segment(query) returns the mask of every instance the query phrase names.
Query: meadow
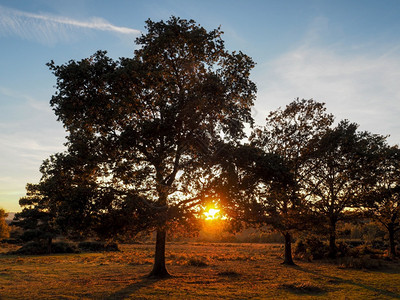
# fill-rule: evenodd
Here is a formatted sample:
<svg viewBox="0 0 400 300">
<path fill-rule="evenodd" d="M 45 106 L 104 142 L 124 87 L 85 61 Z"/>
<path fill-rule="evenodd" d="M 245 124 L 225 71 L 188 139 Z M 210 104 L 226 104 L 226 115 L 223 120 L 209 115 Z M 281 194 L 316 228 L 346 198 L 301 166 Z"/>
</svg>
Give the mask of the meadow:
<svg viewBox="0 0 400 300">
<path fill-rule="evenodd" d="M 373 268 L 351 268 L 346 264 L 340 262 L 296 260 L 297 266 L 286 266 L 281 264 L 282 244 L 181 243 L 167 243 L 167 260 L 168 269 L 173 276 L 167 279 L 159 280 L 147 278 L 153 264 L 153 243 L 144 244 L 120 245 L 120 252 L 65 254 L 57 254 L 45 256 L 21 256 L 0 254 L 0 291 L 1 299 L 209 299 L 338 299 L 387 299 L 400 298 L 400 262 L 377 260 Z"/>
</svg>

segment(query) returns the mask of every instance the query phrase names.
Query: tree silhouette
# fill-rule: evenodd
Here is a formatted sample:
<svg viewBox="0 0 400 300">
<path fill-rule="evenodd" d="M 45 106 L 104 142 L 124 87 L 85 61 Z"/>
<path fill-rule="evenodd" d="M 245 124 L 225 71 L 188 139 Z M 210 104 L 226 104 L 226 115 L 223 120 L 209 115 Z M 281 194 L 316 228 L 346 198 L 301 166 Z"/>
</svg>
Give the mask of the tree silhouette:
<svg viewBox="0 0 400 300">
<path fill-rule="evenodd" d="M 257 227 L 267 224 L 265 213 L 261 212 L 264 208 L 259 206 L 260 192 L 267 184 L 275 184 L 283 187 L 288 185 L 291 180 L 291 175 L 280 156 L 270 153 L 266 153 L 261 149 L 248 144 L 242 145 L 231 145 L 225 144 L 223 148 L 215 157 L 213 173 L 219 175 L 212 177 L 205 189 L 211 199 L 216 199 L 218 203 L 218 207 L 222 209 L 230 224 L 232 231 L 236 231 L 241 229 L 246 225 Z"/>
<path fill-rule="evenodd" d="M 78 168 L 74 167 L 72 158 L 66 154 L 60 153 L 52 156 L 43 162 L 40 169 L 42 176 L 38 184 L 27 184 L 26 188 L 27 192 L 25 196 L 20 199 L 19 203 L 23 210 L 15 215 L 13 225 L 22 228 L 24 232 L 21 238 L 26 241 L 35 240 L 47 245 L 47 252 L 51 253 L 53 239 L 59 235 L 67 235 L 72 232 L 89 233 L 83 229 L 87 226 L 83 222 L 89 220 L 84 215 L 84 206 L 78 205 L 89 195 L 93 196 L 94 187 L 88 184 L 91 178 L 85 174 L 85 181 L 76 179 L 81 179 L 84 177 L 78 177 Z"/>
<path fill-rule="evenodd" d="M 20 206 L 24 209 L 20 212 L 15 214 L 12 224 L 23 229 L 24 230 L 21 239 L 25 241 L 37 241 L 44 244 L 47 248 L 47 254 L 51 253 L 53 239 L 60 233 L 60 231 L 56 220 L 57 214 L 55 206 L 57 205 L 55 199 L 49 198 L 48 195 L 50 186 L 45 182 L 42 181 L 38 184 L 27 184 L 26 189 L 26 196 L 21 198 L 19 201 Z"/>
<path fill-rule="evenodd" d="M 380 163 L 375 165 L 376 168 L 374 172 L 377 179 L 374 186 L 372 188 L 367 194 L 365 199 L 367 203 L 362 207 L 367 208 L 367 216 L 371 217 L 382 227 L 387 231 L 389 242 L 389 253 L 392 258 L 396 256 L 395 239 L 395 235 L 400 229 L 400 151 L 396 145 L 391 147 L 384 145 L 381 152 Z"/>
<path fill-rule="evenodd" d="M 385 138 L 379 135 L 374 135 L 368 132 L 361 132 L 357 131 L 358 125 L 347 121 L 342 121 L 334 128 L 328 130 L 326 134 L 316 141 L 314 162 L 317 167 L 312 169 L 308 182 L 310 188 L 313 206 L 316 211 L 325 219 L 325 224 L 328 226 L 330 255 L 333 259 L 336 255 L 336 223 L 344 217 L 344 212 L 350 208 L 357 208 L 363 205 L 364 196 L 372 184 L 377 181 L 376 170 L 380 155 L 380 150 L 384 142 Z"/>
<path fill-rule="evenodd" d="M 96 190 L 107 191 L 106 196 L 99 195 L 92 199 L 93 210 L 101 209 L 103 213 L 103 226 L 108 227 L 107 218 L 131 212 L 133 218 L 147 220 L 150 211 L 157 223 L 149 222 L 148 229 L 152 226 L 156 229 L 155 261 L 151 275 L 159 277 L 168 276 L 165 264 L 165 248 L 167 228 L 170 220 L 177 220 L 175 212 L 186 207 L 193 207 L 193 202 L 202 198 L 189 185 L 201 171 L 207 171 L 209 152 L 217 151 L 221 141 L 235 141 L 244 137 L 243 122 L 251 120 L 250 109 L 255 96 L 256 86 L 248 79 L 254 63 L 245 53 L 226 52 L 219 28 L 208 32 L 193 21 L 172 17 L 167 21 L 154 22 L 150 20 L 146 21 L 147 32 L 135 41 L 141 47 L 135 51 L 133 58 L 124 58 L 114 61 L 100 51 L 89 58 L 57 66 L 52 62 L 48 65 L 57 78 L 57 91 L 50 101 L 54 111 L 69 133 L 68 140 L 69 151 L 75 156 L 83 156 L 88 163 L 97 165 L 93 172 L 97 186 Z"/>
<path fill-rule="evenodd" d="M 292 257 L 291 242 L 293 232 L 305 228 L 310 212 L 308 198 L 308 181 L 311 171 L 317 167 L 312 156 L 311 142 L 318 139 L 326 132 L 333 121 L 333 116 L 327 113 L 324 104 L 311 100 L 302 100 L 296 99 L 284 108 L 271 112 L 266 119 L 266 127 L 258 128 L 251 135 L 251 144 L 261 149 L 267 153 L 275 154 L 281 157 L 291 177 L 290 184 L 283 185 L 278 181 L 264 181 L 256 193 L 258 198 L 254 203 L 254 209 L 257 213 L 260 221 L 271 225 L 282 234 L 285 240 L 285 250 L 284 263 L 290 265 L 294 264 Z"/>
</svg>

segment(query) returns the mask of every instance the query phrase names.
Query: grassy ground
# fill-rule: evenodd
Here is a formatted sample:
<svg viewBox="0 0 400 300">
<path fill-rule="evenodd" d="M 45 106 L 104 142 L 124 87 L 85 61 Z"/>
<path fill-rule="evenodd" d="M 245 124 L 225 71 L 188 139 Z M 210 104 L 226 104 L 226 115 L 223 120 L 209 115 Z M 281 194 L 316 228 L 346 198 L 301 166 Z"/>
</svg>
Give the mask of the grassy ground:
<svg viewBox="0 0 400 300">
<path fill-rule="evenodd" d="M 365 269 L 360 270 L 345 268 L 339 264 L 297 261 L 298 266 L 292 267 L 281 265 L 282 245 L 260 244 L 213 244 L 193 243 L 183 244 L 173 243 L 167 245 L 167 260 L 168 268 L 173 277 L 168 279 L 158 280 L 145 278 L 152 268 L 153 245 L 121 245 L 121 252 L 40 256 L 20 256 L 0 255 L 0 299 L 167 299 L 225 298 L 230 299 L 305 299 L 310 298 L 333 299 L 387 299 L 400 298 L 400 262 L 378 262 L 379 268 L 373 270 Z"/>
</svg>

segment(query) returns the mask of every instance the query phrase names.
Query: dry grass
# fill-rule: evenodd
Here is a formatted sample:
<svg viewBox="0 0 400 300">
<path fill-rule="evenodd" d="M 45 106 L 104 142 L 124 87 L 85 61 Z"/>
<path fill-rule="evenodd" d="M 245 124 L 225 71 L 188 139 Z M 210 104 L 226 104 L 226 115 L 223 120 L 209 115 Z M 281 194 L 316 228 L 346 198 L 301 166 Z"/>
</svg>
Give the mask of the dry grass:
<svg viewBox="0 0 400 300">
<path fill-rule="evenodd" d="M 299 266 L 291 267 L 280 264 L 282 260 L 280 256 L 282 249 L 280 245 L 257 244 L 212 244 L 194 243 L 182 244 L 167 244 L 167 265 L 173 277 L 165 280 L 148 279 L 146 276 L 151 269 L 153 258 L 153 245 L 121 245 L 122 252 L 41 256 L 16 256 L 0 255 L 0 299 L 167 299 L 217 299 L 221 298 L 230 299 L 299 299 L 317 298 L 326 299 L 387 299 L 400 298 L 400 262 L 390 262 L 376 270 L 344 269 L 339 265 L 317 262 L 297 262 Z"/>
</svg>

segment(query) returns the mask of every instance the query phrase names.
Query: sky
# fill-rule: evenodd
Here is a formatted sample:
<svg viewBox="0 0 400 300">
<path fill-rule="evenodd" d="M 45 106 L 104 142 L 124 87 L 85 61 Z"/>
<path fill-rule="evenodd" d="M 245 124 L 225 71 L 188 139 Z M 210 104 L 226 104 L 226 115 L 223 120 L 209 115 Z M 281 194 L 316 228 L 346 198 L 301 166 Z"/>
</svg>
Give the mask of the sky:
<svg viewBox="0 0 400 300">
<path fill-rule="evenodd" d="M 133 42 L 145 29 L 145 21 L 149 18 L 154 21 L 167 20 L 173 15 L 184 19 L 193 19 L 209 31 L 221 26 L 226 47 L 230 51 L 241 51 L 252 57 L 257 64 L 252 73 L 251 77 L 258 87 L 257 99 L 252 112 L 257 125 L 264 125 L 267 112 L 284 106 L 297 98 L 312 99 L 326 103 L 327 111 L 335 115 L 337 121 L 347 119 L 360 125 L 359 129 L 388 136 L 388 142 L 393 145 L 400 143 L 400 1 L 378 0 L 348 0 L 344 1 L 306 0 L 259 1 L 211 0 L 194 1 L 188 0 L 109 0 L 38 0 L 30 1 L 0 0 L 0 206 L 7 211 L 19 211 L 18 199 L 25 195 L 26 183 L 37 183 L 41 176 L 39 169 L 42 162 L 52 154 L 63 151 L 66 133 L 48 103 L 55 92 L 56 79 L 45 64 L 53 59 L 58 66 L 72 59 L 79 60 L 90 56 L 98 50 L 106 50 L 111 58 L 130 57 L 138 46 Z"/>
</svg>

